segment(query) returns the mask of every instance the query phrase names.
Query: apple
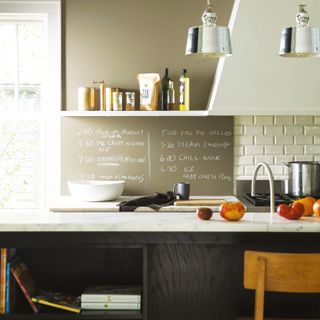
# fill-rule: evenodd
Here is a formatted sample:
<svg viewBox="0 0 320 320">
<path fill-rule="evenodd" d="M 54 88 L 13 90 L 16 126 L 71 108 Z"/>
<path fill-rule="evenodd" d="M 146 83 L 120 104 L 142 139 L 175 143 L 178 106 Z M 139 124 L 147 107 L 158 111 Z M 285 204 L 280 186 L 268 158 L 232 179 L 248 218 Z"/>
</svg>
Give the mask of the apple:
<svg viewBox="0 0 320 320">
<path fill-rule="evenodd" d="M 239 201 L 237 202 L 226 202 L 221 204 L 219 210 L 221 217 L 227 220 L 233 221 L 237 221 L 241 219 L 244 215 L 246 210 L 244 205 L 240 202 Z"/>
<path fill-rule="evenodd" d="M 213 213 L 213 212 L 210 208 L 206 207 L 202 207 L 198 208 L 196 212 L 197 212 L 198 217 L 202 220 L 208 220 L 212 217 Z"/>
<path fill-rule="evenodd" d="M 320 199 L 319 199 L 314 203 L 313 207 L 313 211 L 315 215 L 319 217 L 320 215 Z"/>
<path fill-rule="evenodd" d="M 294 202 L 294 203 L 290 205 L 282 204 L 277 207 L 277 212 L 280 216 L 290 220 L 297 220 L 301 218 L 303 216 L 304 212 L 305 209 L 303 204 L 299 202 Z"/>
</svg>

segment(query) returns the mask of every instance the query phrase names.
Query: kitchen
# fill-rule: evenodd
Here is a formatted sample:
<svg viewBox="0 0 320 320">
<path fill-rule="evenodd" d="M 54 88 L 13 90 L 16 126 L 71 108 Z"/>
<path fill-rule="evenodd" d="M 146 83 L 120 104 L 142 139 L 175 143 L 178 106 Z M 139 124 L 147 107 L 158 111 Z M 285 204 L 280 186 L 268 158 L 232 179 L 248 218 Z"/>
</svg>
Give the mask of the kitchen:
<svg viewBox="0 0 320 320">
<path fill-rule="evenodd" d="M 183 68 L 187 68 L 191 81 L 191 107 L 194 117 L 172 115 L 176 124 L 194 121 L 198 127 L 202 123 L 227 121 L 233 141 L 233 150 L 227 151 L 230 159 L 224 158 L 231 181 L 217 195 L 236 194 L 236 180 L 251 181 L 255 166 L 262 161 L 268 162 L 276 180 L 288 179 L 288 170 L 281 161 L 319 161 L 320 116 L 317 107 L 318 96 L 316 67 L 317 59 L 279 59 L 278 55 L 281 27 L 293 24 L 298 2 L 277 9 L 285 10 L 289 18 L 281 23 L 280 30 L 264 38 L 276 47 L 273 58 L 264 57 L 271 66 L 261 59 L 266 53 L 250 44 L 250 57 L 246 46 L 237 45 L 243 37 L 235 26 L 232 34 L 233 56 L 225 59 L 198 59 L 184 56 L 187 27 L 199 24 L 204 5 L 201 1 L 136 1 L 132 2 L 67 0 L 62 2 L 62 59 L 62 132 L 69 132 L 71 126 L 100 128 L 137 121 L 139 127 L 158 122 L 160 127 L 171 120 L 161 116 L 124 117 L 77 117 L 77 87 L 91 85 L 92 80 L 104 80 L 112 86 L 134 90 L 138 89 L 136 74 L 149 71 L 162 73 L 167 66 L 176 84 Z M 72 248 L 78 253 L 82 247 L 92 249 L 96 254 L 90 257 L 96 260 L 102 246 L 109 252 L 115 253 L 117 246 L 129 246 L 118 261 L 109 261 L 114 277 L 120 281 L 124 276 L 113 267 L 132 259 L 134 268 L 139 269 L 138 275 L 130 275 L 143 283 L 144 301 L 142 319 L 196 318 L 203 319 L 235 319 L 241 316 L 252 316 L 254 299 L 252 292 L 242 289 L 243 251 L 249 249 L 291 252 L 320 252 L 317 243 L 318 221 L 316 217 L 304 218 L 297 221 L 289 221 L 267 212 L 257 215 L 249 211 L 239 223 L 224 221 L 215 212 L 212 221 L 200 221 L 194 213 L 176 212 L 169 216 L 164 213 L 120 213 L 87 213 L 85 208 L 79 213 L 51 213 L 35 219 L 25 211 L 15 216 L 3 213 L 0 238 L 3 246 L 21 248 L 24 253 L 35 251 L 51 261 L 43 249 L 62 249 L 60 254 L 55 250 L 57 260 L 66 259 Z M 267 314 L 275 316 L 319 317 L 319 310 L 305 310 L 315 297 L 301 298 L 285 295 L 281 297 L 267 296 Z M 75 158 L 68 154 L 68 144 L 74 137 L 62 134 L 61 138 L 64 149 L 60 153 L 59 146 L 53 145 L 55 163 L 60 163 L 60 154 L 65 161 L 61 163 L 62 174 L 78 173 L 75 163 L 66 164 L 66 160 Z M 214 1 L 214 8 L 218 16 L 218 24 L 227 25 L 234 1 Z M 209 97 L 215 71 L 224 67 L 225 73 L 221 74 L 216 99 L 210 98 L 209 111 L 222 117 L 206 117 L 203 113 Z M 254 22 L 266 23 L 275 6 L 258 11 L 252 8 L 256 0 L 248 11 L 256 13 Z M 282 76 L 279 64 L 285 65 L 287 78 L 273 88 L 275 69 Z M 166 191 L 158 179 L 148 188 L 141 190 L 141 195 L 155 191 Z M 40 273 L 43 283 L 49 282 L 41 271 L 42 264 L 29 257 L 29 264 Z M 305 75 L 305 69 L 312 80 L 299 91 L 296 86 L 304 84 L 302 80 L 298 81 L 296 73 Z M 310 14 L 314 25 L 320 24 L 316 19 L 317 5 L 310 1 Z M 254 83 L 262 73 L 271 83 L 259 86 Z M 205 195 L 203 191 L 191 183 L 191 194 Z M 62 194 L 68 195 L 66 176 L 61 182 Z M 53 185 L 60 191 L 60 181 L 54 180 Z M 136 261 L 140 254 L 142 250 L 142 266 Z M 59 276 L 64 275 L 60 267 L 55 265 Z M 268 179 L 261 169 L 258 177 Z M 53 178 L 60 180 L 60 168 Z M 128 248 L 139 251 L 131 256 Z M 48 268 L 51 276 L 55 275 L 53 267 Z M 244 31 L 254 32 L 252 25 Z M 244 20 L 251 23 L 252 19 L 245 16 Z M 90 270 L 88 261 L 83 268 Z M 192 279 L 188 287 L 185 279 Z M 63 277 L 70 287 L 75 282 L 69 282 Z M 272 80 L 267 70 L 272 70 Z M 113 12 L 121 12 L 121 18 Z M 249 63 L 257 63 L 249 69 Z M 292 308 L 282 308 L 283 304 Z M 254 109 L 261 106 L 260 112 Z M 106 167 L 100 170 L 104 174 Z M 285 107 L 280 106 L 286 101 Z"/>
</svg>

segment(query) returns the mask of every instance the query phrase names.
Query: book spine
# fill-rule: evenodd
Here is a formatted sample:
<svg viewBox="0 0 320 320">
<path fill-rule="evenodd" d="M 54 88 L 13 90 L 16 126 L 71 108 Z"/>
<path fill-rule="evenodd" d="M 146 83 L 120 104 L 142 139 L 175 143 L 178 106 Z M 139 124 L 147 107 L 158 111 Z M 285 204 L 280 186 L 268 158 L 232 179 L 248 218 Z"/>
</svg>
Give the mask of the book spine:
<svg viewBox="0 0 320 320">
<path fill-rule="evenodd" d="M 140 303 L 93 303 L 81 302 L 81 309 L 92 310 L 140 310 Z"/>
<path fill-rule="evenodd" d="M 8 314 L 10 313 L 10 277 L 10 262 L 7 262 L 6 269 L 6 285 L 5 302 L 5 313 Z"/>
<path fill-rule="evenodd" d="M 80 313 L 81 309 L 79 308 L 74 308 L 58 304 L 47 301 L 42 299 L 38 299 L 34 297 L 32 297 L 32 301 L 38 303 L 49 306 L 54 307 L 60 309 L 66 310 L 71 312 Z"/>
<path fill-rule="evenodd" d="M 11 270 L 11 274 L 12 273 L 16 281 L 23 292 L 25 296 L 33 310 L 36 315 L 39 311 L 29 295 L 25 287 L 21 281 L 19 277 L 16 273 L 14 268 L 12 266 Z"/>
<path fill-rule="evenodd" d="M 0 314 L 5 314 L 5 304 L 6 294 L 5 296 L 6 288 L 6 273 L 7 253 L 7 248 L 1 248 L 0 253 L 1 260 L 0 265 Z"/>
<path fill-rule="evenodd" d="M 90 302 L 115 303 L 123 302 L 126 303 L 140 303 L 141 301 L 141 296 L 139 295 L 115 295 L 95 294 L 85 294 L 81 295 L 81 301 L 84 302 Z"/>
</svg>

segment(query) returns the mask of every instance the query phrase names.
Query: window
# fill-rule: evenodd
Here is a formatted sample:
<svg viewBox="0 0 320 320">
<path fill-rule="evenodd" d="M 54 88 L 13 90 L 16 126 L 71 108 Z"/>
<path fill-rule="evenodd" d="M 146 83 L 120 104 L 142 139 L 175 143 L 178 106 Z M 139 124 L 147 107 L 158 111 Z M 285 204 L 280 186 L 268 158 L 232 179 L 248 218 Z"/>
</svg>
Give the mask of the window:
<svg viewBox="0 0 320 320">
<path fill-rule="evenodd" d="M 57 193 L 58 181 L 53 176 L 57 172 L 59 149 L 59 126 L 60 92 L 59 15 L 60 5 L 59 1 L 42 2 L 38 1 L 12 1 L 0 1 L 0 182 L 0 209 L 28 209 L 33 210 L 44 209 L 47 198 L 54 197 L 53 193 Z M 56 130 L 55 141 L 52 141 L 52 130 Z M 55 159 L 55 167 L 52 166 Z M 51 177 L 47 172 L 52 173 Z"/>
</svg>

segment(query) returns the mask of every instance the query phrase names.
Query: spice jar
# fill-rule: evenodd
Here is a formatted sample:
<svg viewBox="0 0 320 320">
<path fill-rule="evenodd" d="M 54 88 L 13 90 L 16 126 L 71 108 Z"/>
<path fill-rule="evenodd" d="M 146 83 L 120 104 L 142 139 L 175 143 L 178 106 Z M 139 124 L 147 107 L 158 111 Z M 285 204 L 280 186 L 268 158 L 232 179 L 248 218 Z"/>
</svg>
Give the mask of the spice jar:
<svg viewBox="0 0 320 320">
<path fill-rule="evenodd" d="M 118 91 L 117 89 L 114 93 L 113 91 L 113 111 L 122 111 L 122 105 L 123 97 L 123 93 Z"/>
<path fill-rule="evenodd" d="M 126 97 L 125 110 L 128 111 L 134 111 L 135 109 L 135 92 L 126 92 Z"/>
</svg>

